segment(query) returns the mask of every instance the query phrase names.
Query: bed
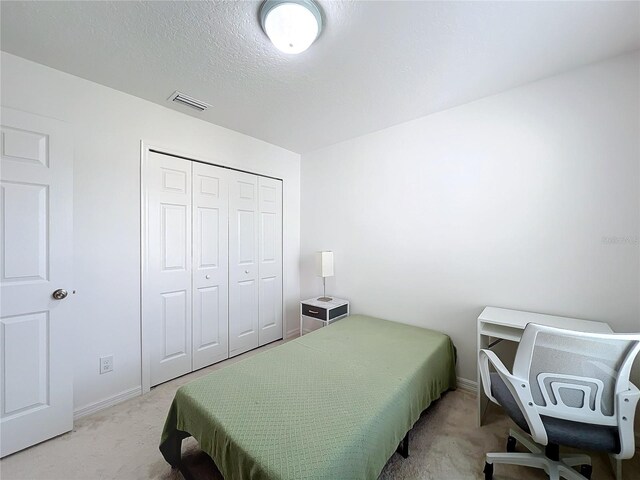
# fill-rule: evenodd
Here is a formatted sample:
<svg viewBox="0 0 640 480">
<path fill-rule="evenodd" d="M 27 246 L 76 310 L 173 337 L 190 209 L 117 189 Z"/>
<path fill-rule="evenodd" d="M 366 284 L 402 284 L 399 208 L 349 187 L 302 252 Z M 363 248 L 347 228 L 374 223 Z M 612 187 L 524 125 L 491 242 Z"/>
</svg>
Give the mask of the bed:
<svg viewBox="0 0 640 480">
<path fill-rule="evenodd" d="M 160 451 L 173 468 L 180 468 L 182 439 L 192 436 L 198 441 L 200 448 L 212 458 L 226 480 L 343 479 L 375 479 L 406 436 L 423 411 L 446 391 L 455 387 L 455 349 L 448 336 L 434 331 L 365 316 L 353 315 L 324 328 L 221 369 L 179 388 L 168 413 L 161 440 Z"/>
</svg>

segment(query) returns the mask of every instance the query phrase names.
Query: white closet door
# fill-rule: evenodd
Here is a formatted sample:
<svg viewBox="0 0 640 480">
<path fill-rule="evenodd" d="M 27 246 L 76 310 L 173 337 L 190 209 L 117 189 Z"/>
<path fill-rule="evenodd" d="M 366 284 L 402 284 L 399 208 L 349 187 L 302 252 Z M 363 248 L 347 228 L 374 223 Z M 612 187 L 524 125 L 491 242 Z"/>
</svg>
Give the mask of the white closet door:
<svg viewBox="0 0 640 480">
<path fill-rule="evenodd" d="M 259 318 L 258 259 L 258 176 L 230 170 L 229 207 L 229 342 L 229 355 L 233 356 L 258 347 Z"/>
<path fill-rule="evenodd" d="M 151 385 L 155 385 L 192 371 L 192 321 L 191 316 L 192 306 L 191 297 L 192 273 L 191 234 L 192 223 L 191 206 L 192 162 L 166 155 L 149 152 L 145 176 L 147 199 L 147 253 L 143 297 L 146 332 L 143 332 L 149 350 Z"/>
<path fill-rule="evenodd" d="M 193 167 L 193 369 L 199 369 L 229 357 L 228 342 L 228 182 L 229 170 L 222 168 L 194 162 Z"/>
<path fill-rule="evenodd" d="M 279 339 L 283 337 L 282 286 L 282 181 L 263 177 L 258 177 L 259 216 L 259 345 L 261 346 Z"/>
</svg>

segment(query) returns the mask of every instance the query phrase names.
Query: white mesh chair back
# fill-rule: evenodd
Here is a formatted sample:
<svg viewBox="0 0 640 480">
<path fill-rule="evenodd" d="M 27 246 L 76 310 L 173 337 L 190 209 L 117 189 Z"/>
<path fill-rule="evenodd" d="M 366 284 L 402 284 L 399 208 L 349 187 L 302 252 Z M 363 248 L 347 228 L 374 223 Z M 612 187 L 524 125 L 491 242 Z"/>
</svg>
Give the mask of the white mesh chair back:
<svg viewBox="0 0 640 480">
<path fill-rule="evenodd" d="M 629 377 L 631 365 L 640 348 L 640 335 L 591 334 L 530 324 L 525 329 L 516 356 L 513 372 L 516 377 L 528 379 L 532 398 L 540 415 L 575 421 L 605 425 L 616 425 L 616 393 L 629 389 Z"/>
</svg>

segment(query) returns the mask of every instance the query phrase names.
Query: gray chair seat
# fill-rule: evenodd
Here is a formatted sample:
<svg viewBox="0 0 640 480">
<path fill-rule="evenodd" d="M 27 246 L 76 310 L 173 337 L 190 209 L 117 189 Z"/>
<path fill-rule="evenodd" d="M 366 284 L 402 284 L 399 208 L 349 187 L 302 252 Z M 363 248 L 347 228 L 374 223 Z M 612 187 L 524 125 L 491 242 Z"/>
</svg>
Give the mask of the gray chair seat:
<svg viewBox="0 0 640 480">
<path fill-rule="evenodd" d="M 540 416 L 548 436 L 549 443 L 559 444 L 582 449 L 601 451 L 615 454 L 620 452 L 620 443 L 618 429 L 614 427 L 581 423 L 550 417 Z M 491 373 L 491 390 L 494 397 L 519 427 L 528 433 L 530 433 L 527 423 L 522 413 L 508 388 L 497 373 Z"/>
</svg>

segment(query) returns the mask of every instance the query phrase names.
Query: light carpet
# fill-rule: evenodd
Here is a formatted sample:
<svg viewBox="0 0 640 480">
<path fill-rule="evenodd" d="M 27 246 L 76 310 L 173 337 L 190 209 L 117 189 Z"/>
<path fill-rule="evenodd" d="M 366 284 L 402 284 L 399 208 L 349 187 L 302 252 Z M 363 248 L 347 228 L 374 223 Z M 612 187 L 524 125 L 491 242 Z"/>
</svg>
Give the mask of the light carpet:
<svg viewBox="0 0 640 480">
<path fill-rule="evenodd" d="M 159 439 L 168 408 L 178 387 L 196 378 L 281 343 L 276 343 L 153 388 L 151 392 L 76 421 L 74 431 L 10 456 L 0 461 L 1 480 L 142 479 L 179 480 L 183 476 L 169 467 L 158 450 Z M 391 457 L 380 476 L 381 480 L 437 479 L 442 480 L 483 479 L 484 453 L 504 451 L 510 422 L 498 408 L 490 410 L 486 418 L 487 424 L 481 428 L 476 428 L 476 403 L 474 395 L 457 389 L 446 394 L 423 414 L 410 433 L 410 456 L 405 460 L 396 453 Z M 222 480 L 212 460 L 200 450 L 193 438 L 183 441 L 183 453 L 187 467 L 195 478 L 205 480 Z M 494 476 L 495 480 L 547 479 L 543 472 L 527 468 L 496 464 Z M 597 454 L 592 456 L 594 467 L 593 480 L 615 479 L 606 455 Z M 640 479 L 640 454 L 624 464 L 624 480 Z"/>
</svg>

